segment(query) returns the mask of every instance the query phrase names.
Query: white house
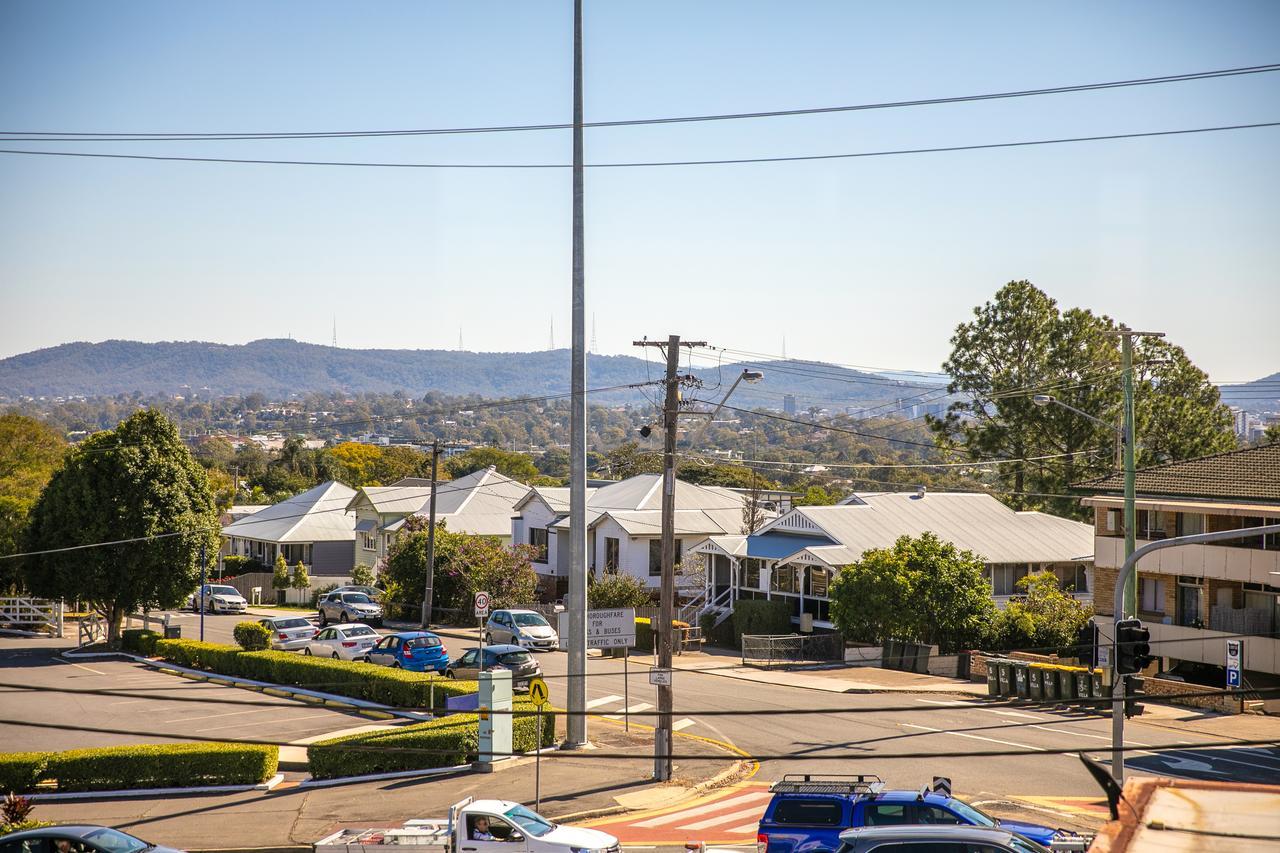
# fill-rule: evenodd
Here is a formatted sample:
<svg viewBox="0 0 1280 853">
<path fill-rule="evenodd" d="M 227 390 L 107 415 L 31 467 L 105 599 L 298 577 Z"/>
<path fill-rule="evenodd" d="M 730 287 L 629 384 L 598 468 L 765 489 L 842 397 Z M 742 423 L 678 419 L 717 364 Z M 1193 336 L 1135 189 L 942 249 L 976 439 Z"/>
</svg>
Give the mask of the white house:
<svg viewBox="0 0 1280 853">
<path fill-rule="evenodd" d="M 588 490 L 587 510 L 588 568 L 594 573 L 627 572 L 655 589 L 660 583 L 661 475 L 647 474 Z M 542 557 L 533 564 L 542 579 L 544 595 L 559 597 L 567 590 L 568 550 L 560 538 L 568 534 L 568 488 L 532 488 L 515 507 L 516 514 L 511 523 L 513 541 L 537 546 Z M 678 565 L 710 536 L 742 533 L 747 496 L 726 488 L 701 486 L 676 480 L 675 530 Z"/>
<path fill-rule="evenodd" d="M 353 568 L 352 542 L 355 538 L 355 517 L 346 508 L 355 492 L 341 483 L 330 481 L 281 502 L 241 517 L 222 528 L 224 540 L 222 556 L 234 555 L 256 558 L 269 572 L 278 555 L 283 555 L 290 567 L 301 561 L 313 577 L 348 578 Z"/>
<path fill-rule="evenodd" d="M 530 487 L 497 472 L 492 466 L 451 481 L 438 482 L 436 519 L 445 522 L 449 531 L 488 536 L 510 543 L 513 508 L 529 491 Z M 429 516 L 431 500 L 429 480 L 408 478 L 386 487 L 364 487 L 353 493 L 347 508 L 354 514 L 354 560 L 357 565 L 377 566 L 387 555 L 390 545 L 410 516 Z"/>
<path fill-rule="evenodd" d="M 871 493 L 854 495 L 839 506 L 799 506 L 761 527 L 754 535 L 713 536 L 695 548 L 709 560 L 706 575 L 708 608 L 726 615 L 740 598 L 785 600 L 792 605 L 795 622 L 830 629 L 829 586 L 839 568 L 858 561 L 866 550 L 892 547 L 899 537 L 931 533 L 981 557 L 998 606 L 1017 592 L 1016 581 L 1031 572 L 1055 571 L 1063 587 L 1080 599 L 1091 600 L 1093 532 L 1089 525 L 1039 512 L 1016 512 L 989 495 L 968 493 Z"/>
</svg>

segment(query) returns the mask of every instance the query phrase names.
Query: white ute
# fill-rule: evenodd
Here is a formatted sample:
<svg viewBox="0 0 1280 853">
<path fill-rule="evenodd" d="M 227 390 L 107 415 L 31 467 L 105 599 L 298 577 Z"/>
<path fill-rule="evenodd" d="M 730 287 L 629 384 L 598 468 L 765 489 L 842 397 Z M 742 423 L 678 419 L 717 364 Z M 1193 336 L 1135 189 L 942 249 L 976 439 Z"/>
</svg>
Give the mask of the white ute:
<svg viewBox="0 0 1280 853">
<path fill-rule="evenodd" d="M 619 841 L 614 837 L 597 830 L 557 825 L 522 805 L 509 801 L 467 797 L 450 807 L 448 817 L 444 819 L 418 819 L 406 821 L 403 827 L 392 829 L 347 829 L 339 831 L 314 844 L 314 853 L 360 853 L 364 850 L 393 846 L 404 853 L 620 853 Z M 492 840 L 481 839 L 482 834 L 492 835 Z"/>
</svg>

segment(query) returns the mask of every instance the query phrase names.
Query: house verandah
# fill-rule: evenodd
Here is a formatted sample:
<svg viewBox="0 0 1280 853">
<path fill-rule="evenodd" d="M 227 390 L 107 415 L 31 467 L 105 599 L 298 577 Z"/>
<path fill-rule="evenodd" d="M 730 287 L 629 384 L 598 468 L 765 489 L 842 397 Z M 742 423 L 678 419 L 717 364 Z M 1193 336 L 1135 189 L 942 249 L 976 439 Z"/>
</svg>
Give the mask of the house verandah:
<svg viewBox="0 0 1280 853">
<path fill-rule="evenodd" d="M 781 600 L 790 604 L 793 622 L 804 629 L 831 629 L 830 588 L 840 568 L 858 561 L 867 549 L 891 547 L 901 535 L 918 536 L 928 531 L 980 556 L 997 606 L 1002 606 L 1015 593 L 1018 577 L 1045 570 L 1056 574 L 1063 588 L 1078 598 L 1091 601 L 1092 539 L 1089 525 L 1036 512 L 1015 512 L 987 495 L 896 493 L 860 496 L 848 505 L 825 507 L 798 507 L 770 522 L 751 536 L 712 536 L 692 549 L 706 560 L 704 612 L 713 612 L 723 621 L 739 599 Z"/>
</svg>

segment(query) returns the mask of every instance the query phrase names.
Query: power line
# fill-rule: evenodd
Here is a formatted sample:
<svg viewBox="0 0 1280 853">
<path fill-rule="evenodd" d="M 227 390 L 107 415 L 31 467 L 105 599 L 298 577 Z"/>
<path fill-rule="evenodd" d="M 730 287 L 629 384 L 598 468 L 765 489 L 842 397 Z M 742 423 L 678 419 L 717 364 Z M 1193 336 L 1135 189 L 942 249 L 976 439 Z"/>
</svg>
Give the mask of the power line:
<svg viewBox="0 0 1280 853">
<path fill-rule="evenodd" d="M 798 116 L 951 104 L 1093 91 L 1259 74 L 1280 70 L 1279 63 L 1111 81 L 990 93 L 824 107 L 620 120 L 582 123 L 584 128 L 603 128 Z M 262 131 L 240 132 L 77 132 L 55 131 L 2 131 L 0 135 L 18 141 L 228 141 L 267 139 L 358 138 L 538 131 L 571 129 L 573 125 L 568 123 L 545 123 L 526 125 L 504 125 L 419 129 L 276 132 Z"/>
<path fill-rule="evenodd" d="M 1181 129 L 1069 137 L 994 143 L 885 150 L 832 154 L 687 160 L 606 162 L 585 164 L 585 168 L 600 169 L 731 165 L 836 160 L 918 154 L 943 153 L 1161 137 L 1274 127 L 1280 125 L 1280 121 Z M 572 168 L 568 163 L 427 163 L 200 157 L 17 149 L 0 149 L 0 154 L 37 156 L 235 164 L 343 167 L 365 168 L 543 170 Z"/>
</svg>

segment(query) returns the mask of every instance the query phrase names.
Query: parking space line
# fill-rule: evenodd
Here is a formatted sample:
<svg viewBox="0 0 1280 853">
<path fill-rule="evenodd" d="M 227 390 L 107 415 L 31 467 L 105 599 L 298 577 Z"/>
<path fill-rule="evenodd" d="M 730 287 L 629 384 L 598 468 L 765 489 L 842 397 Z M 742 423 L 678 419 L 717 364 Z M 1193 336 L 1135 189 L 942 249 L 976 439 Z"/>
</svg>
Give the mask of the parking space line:
<svg viewBox="0 0 1280 853">
<path fill-rule="evenodd" d="M 1042 719 L 1038 716 L 1016 711 L 1011 711 L 996 709 L 985 709 L 978 709 L 988 713 L 1011 717 L 1037 720 Z"/>
<path fill-rule="evenodd" d="M 79 668 L 98 675 L 108 675 L 108 673 L 93 669 L 87 666 L 81 664 L 75 663 L 71 663 L 71 666 Z"/>
<path fill-rule="evenodd" d="M 197 733 L 201 733 L 222 730 L 239 727 L 245 725 L 244 721 L 230 724 L 194 730 Z M 289 721 L 284 721 L 287 725 L 309 719 L 325 718 L 330 717 L 330 714 L 318 714 L 299 717 Z M 271 728 L 276 726 L 271 723 L 260 723 L 255 725 L 260 729 Z"/>
<path fill-rule="evenodd" d="M 250 710 L 220 713 L 191 717 L 185 717 L 177 719 L 162 721 L 165 723 L 192 722 L 200 720 L 211 719 L 221 717 L 260 713 L 271 713 L 278 709 L 272 708 L 259 708 Z"/>
</svg>

